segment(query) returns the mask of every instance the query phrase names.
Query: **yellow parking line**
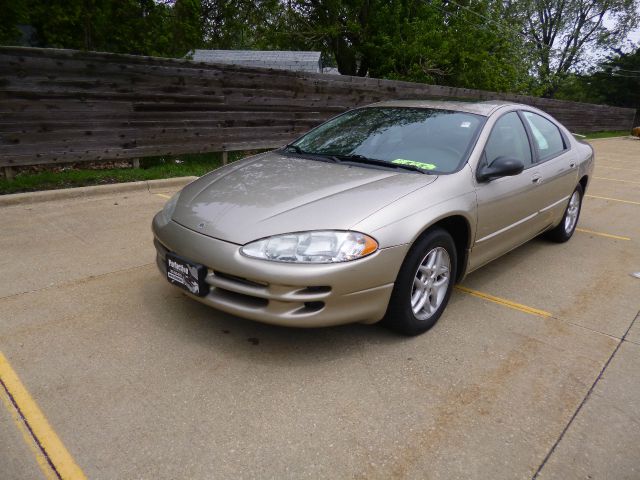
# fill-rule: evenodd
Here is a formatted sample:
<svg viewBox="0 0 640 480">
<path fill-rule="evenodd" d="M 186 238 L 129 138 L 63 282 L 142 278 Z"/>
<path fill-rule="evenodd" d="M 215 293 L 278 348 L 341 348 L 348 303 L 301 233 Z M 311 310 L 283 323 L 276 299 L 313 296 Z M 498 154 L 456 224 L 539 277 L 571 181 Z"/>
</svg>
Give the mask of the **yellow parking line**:
<svg viewBox="0 0 640 480">
<path fill-rule="evenodd" d="M 0 381 L 36 441 L 61 479 L 66 480 L 86 480 L 86 476 L 74 460 L 52 428 L 43 413 L 24 386 L 4 355 L 0 351 Z"/>
<path fill-rule="evenodd" d="M 624 203 L 632 204 L 636 205 L 640 205 L 640 202 L 633 201 L 608 197 L 592 195 L 585 195 L 585 197 L 600 199 L 611 201 L 614 201 Z"/>
<path fill-rule="evenodd" d="M 454 287 L 458 290 L 476 297 L 484 299 L 522 312 L 547 318 L 552 317 L 551 313 L 514 302 L 498 297 L 478 291 L 462 286 L 458 285 Z"/>
<path fill-rule="evenodd" d="M 38 446 L 10 400 L 4 389 L 0 389 L 0 395 L 16 426 L 21 433 L 23 438 L 35 457 L 38 465 L 47 480 L 58 480 L 59 478 L 48 462 L 46 458 Z"/>
<path fill-rule="evenodd" d="M 602 232 L 593 231 L 588 229 L 576 228 L 575 230 L 579 232 L 610 238 L 620 240 L 624 240 L 628 241 L 632 239 L 628 237 L 627 237 L 610 234 Z"/>
<path fill-rule="evenodd" d="M 617 179 L 605 177 L 601 177 L 595 176 L 592 178 L 597 179 L 611 181 L 621 182 L 625 183 L 640 184 L 640 182 L 627 180 Z"/>
<path fill-rule="evenodd" d="M 167 199 L 170 199 L 171 197 L 167 195 L 159 193 L 154 194 L 156 195 Z"/>
</svg>

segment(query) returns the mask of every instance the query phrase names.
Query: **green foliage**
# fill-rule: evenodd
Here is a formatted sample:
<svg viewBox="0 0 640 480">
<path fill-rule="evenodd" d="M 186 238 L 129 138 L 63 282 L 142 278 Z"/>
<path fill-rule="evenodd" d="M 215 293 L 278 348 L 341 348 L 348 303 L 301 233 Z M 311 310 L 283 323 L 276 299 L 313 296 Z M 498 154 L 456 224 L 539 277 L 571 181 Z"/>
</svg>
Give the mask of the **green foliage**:
<svg viewBox="0 0 640 480">
<path fill-rule="evenodd" d="M 570 75 L 559 88 L 556 97 L 571 100 L 605 104 L 624 107 L 631 107 L 640 110 L 640 47 L 633 52 L 627 53 L 617 50 L 599 65 L 599 69 L 589 74 L 579 75 Z"/>
<path fill-rule="evenodd" d="M 181 56 L 184 52 L 188 52 L 201 45 L 202 42 L 203 28 L 201 16 L 202 8 L 200 0 L 176 0 L 172 13 L 170 24 L 172 37 L 171 40 L 171 56 Z"/>
<path fill-rule="evenodd" d="M 167 178 L 186 176 L 201 176 L 221 166 L 221 153 L 204 153 L 202 154 L 187 154 L 175 156 L 149 157 L 141 159 L 141 168 L 89 168 L 81 165 L 75 168 L 66 168 L 60 171 L 47 170 L 35 173 L 21 172 L 12 180 L 0 179 L 0 194 L 64 188 Z M 229 152 L 229 161 L 233 162 L 255 152 Z"/>
<path fill-rule="evenodd" d="M 201 7 L 199 0 L 177 0 L 173 3 L 165 3 L 152 0 L 22 0 L 26 7 L 28 23 L 35 28 L 39 46 L 48 47 L 78 49 L 158 56 L 183 56 L 201 43 L 202 32 Z"/>
<path fill-rule="evenodd" d="M 613 84 L 597 77 L 584 77 L 575 73 L 583 69 L 587 51 L 602 47 L 619 45 L 626 33 L 638 23 L 634 0 L 427 0 L 14 0 L 0 0 L 3 14 L 0 18 L 0 44 L 15 44 L 21 35 L 17 25 L 29 25 L 35 29 L 38 46 L 172 57 L 183 57 L 195 48 L 246 49 L 319 50 L 326 65 L 336 65 L 342 74 L 367 76 L 430 83 L 456 87 L 558 96 L 562 98 L 611 100 L 611 91 L 629 89 L 623 81 Z"/>
<path fill-rule="evenodd" d="M 592 132 L 585 134 L 585 138 L 588 139 L 611 138 L 616 137 L 628 136 L 630 132 L 626 130 L 622 131 L 608 131 Z"/>
<path fill-rule="evenodd" d="M 284 7 L 279 0 L 202 0 L 202 8 L 201 13 L 203 33 L 202 47 L 213 49 L 248 49 L 257 48 L 264 44 L 262 37 L 267 30 L 275 23 L 283 12 Z"/>
<path fill-rule="evenodd" d="M 601 65 L 601 70 L 581 79 L 590 97 L 611 105 L 619 106 L 632 107 L 640 110 L 640 47 L 631 53 L 624 53 L 620 51 L 608 58 L 606 62 Z"/>
<path fill-rule="evenodd" d="M 638 25 L 639 16 L 637 0 L 566 0 L 560 1 L 538 0 L 506 0 L 509 20 L 521 30 L 528 40 L 535 62 L 534 72 L 537 78 L 537 92 L 545 96 L 553 97 L 571 74 L 582 69 L 597 53 L 620 45 L 628 33 Z"/>
<path fill-rule="evenodd" d="M 520 37 L 512 32 L 505 32 L 486 22 L 502 17 L 502 3 L 488 0 L 454 3 L 443 0 L 333 0 L 292 0 L 287 3 L 282 14 L 261 36 L 262 46 L 286 49 L 315 49 L 328 53 L 335 61 L 341 74 L 378 77 L 502 91 L 521 91 L 527 88 L 529 63 Z"/>
<path fill-rule="evenodd" d="M 18 26 L 28 22 L 27 8 L 24 0 L 0 0 L 0 31 L 0 45 L 16 45 L 21 36 Z"/>
</svg>

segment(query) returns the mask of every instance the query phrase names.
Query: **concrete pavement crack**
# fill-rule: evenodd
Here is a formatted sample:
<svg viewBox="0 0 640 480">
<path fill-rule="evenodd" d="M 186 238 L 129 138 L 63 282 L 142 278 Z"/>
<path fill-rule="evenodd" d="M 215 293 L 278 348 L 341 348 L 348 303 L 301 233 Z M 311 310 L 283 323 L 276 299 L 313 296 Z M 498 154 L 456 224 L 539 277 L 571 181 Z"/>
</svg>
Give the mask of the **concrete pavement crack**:
<svg viewBox="0 0 640 480">
<path fill-rule="evenodd" d="M 557 320 L 576 327 L 586 330 L 590 332 L 605 336 L 611 338 L 615 340 L 622 341 L 621 337 L 601 331 L 596 329 L 590 328 L 586 326 L 557 317 L 552 317 Z"/>
<path fill-rule="evenodd" d="M 640 319 L 640 310 L 631 322 L 627 329 L 601 370 L 590 388 L 577 408 L 553 445 L 534 474 L 532 480 L 537 479 L 540 473 L 547 463 L 550 458 L 553 454 L 564 437 L 566 433 L 592 394 L 596 386 L 602 377 L 604 373 L 617 353 L 620 347 L 624 342 L 631 329 L 637 320 Z"/>
<path fill-rule="evenodd" d="M 62 288 L 111 275 L 129 271 L 153 265 L 156 262 L 150 262 L 143 264 L 134 266 L 90 276 L 81 278 L 67 282 L 60 283 L 25 291 L 14 293 L 0 297 L 0 301 L 1 301 L 15 297 L 44 291 L 55 288 Z"/>
<path fill-rule="evenodd" d="M 625 339 L 625 342 L 640 346 L 640 342 L 632 340 Z"/>
</svg>

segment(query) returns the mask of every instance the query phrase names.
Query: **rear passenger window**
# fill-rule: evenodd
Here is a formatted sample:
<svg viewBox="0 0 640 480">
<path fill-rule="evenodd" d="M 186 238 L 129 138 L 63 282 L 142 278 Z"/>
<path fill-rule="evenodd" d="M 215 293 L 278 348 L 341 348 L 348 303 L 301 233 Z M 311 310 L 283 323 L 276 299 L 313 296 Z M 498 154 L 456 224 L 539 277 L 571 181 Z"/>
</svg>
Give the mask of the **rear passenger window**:
<svg viewBox="0 0 640 480">
<path fill-rule="evenodd" d="M 526 168 L 531 165 L 532 161 L 531 151 L 526 131 L 522 122 L 516 112 L 510 112 L 499 119 L 494 126 L 486 145 L 485 150 L 487 165 L 491 165 L 495 159 L 501 156 L 521 161 Z"/>
<path fill-rule="evenodd" d="M 530 128 L 533 135 L 534 141 L 538 149 L 541 160 L 554 156 L 565 150 L 565 146 L 563 138 L 557 126 L 540 115 L 530 112 L 525 111 L 523 114 Z"/>
</svg>

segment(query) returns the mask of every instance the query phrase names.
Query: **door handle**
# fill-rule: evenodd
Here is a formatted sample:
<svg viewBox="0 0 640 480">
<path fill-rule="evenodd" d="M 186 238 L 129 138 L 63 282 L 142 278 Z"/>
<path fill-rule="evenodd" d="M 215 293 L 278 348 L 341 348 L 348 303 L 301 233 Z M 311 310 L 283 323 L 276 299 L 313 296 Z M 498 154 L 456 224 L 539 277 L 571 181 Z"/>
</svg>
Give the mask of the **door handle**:
<svg viewBox="0 0 640 480">
<path fill-rule="evenodd" d="M 531 179 L 532 183 L 538 184 L 542 183 L 543 177 L 539 174 L 534 174 Z"/>
</svg>

